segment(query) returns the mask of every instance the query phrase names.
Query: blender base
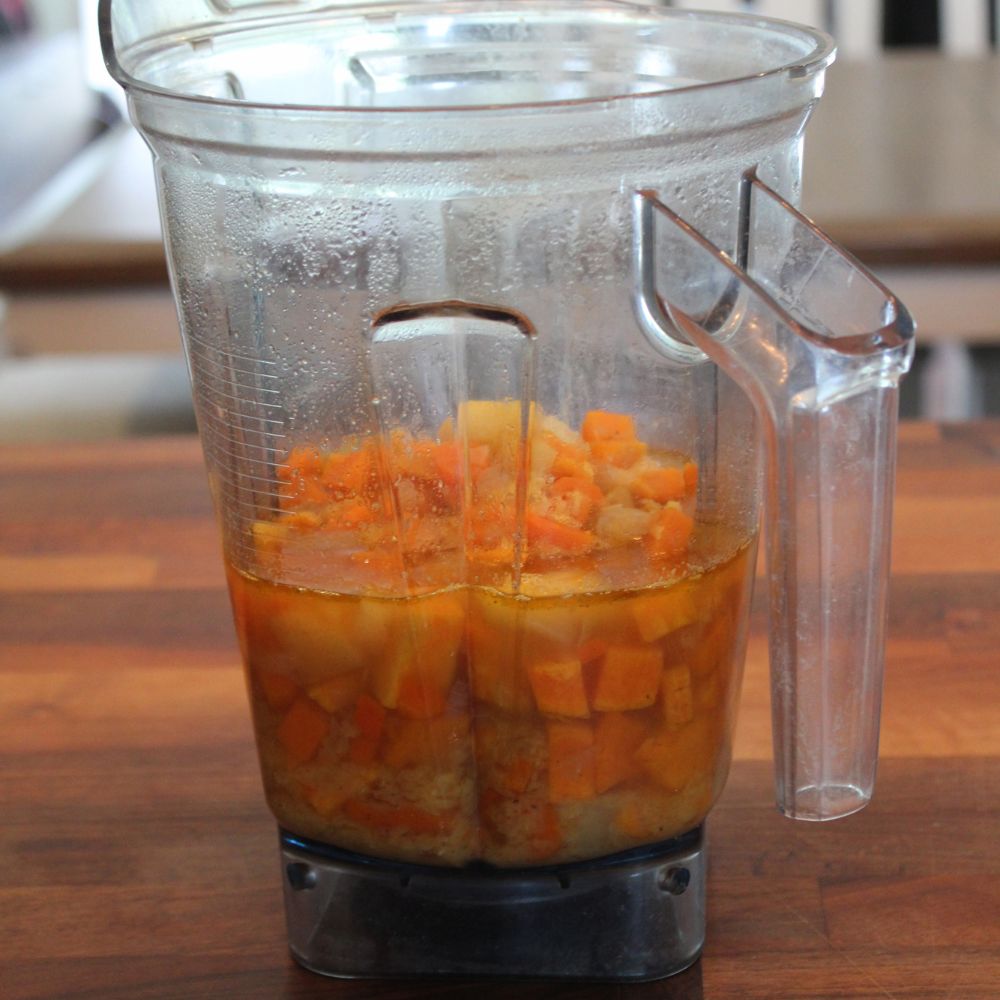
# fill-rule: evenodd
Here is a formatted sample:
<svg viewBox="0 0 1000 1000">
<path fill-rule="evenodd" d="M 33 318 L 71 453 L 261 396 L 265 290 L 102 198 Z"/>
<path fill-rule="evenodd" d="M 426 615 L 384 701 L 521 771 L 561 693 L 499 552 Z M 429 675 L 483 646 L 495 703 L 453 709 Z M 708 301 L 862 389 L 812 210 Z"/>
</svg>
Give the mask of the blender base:
<svg viewBox="0 0 1000 1000">
<path fill-rule="evenodd" d="M 483 866 L 447 869 L 385 861 L 347 852 L 281 831 L 284 898 L 290 948 L 295 959 L 306 968 L 324 975 L 353 978 L 380 978 L 422 976 L 466 976 L 555 978 L 620 981 L 658 979 L 680 972 L 698 959 L 704 941 L 705 851 L 701 827 L 679 838 L 640 850 L 586 862 L 511 870 Z"/>
</svg>

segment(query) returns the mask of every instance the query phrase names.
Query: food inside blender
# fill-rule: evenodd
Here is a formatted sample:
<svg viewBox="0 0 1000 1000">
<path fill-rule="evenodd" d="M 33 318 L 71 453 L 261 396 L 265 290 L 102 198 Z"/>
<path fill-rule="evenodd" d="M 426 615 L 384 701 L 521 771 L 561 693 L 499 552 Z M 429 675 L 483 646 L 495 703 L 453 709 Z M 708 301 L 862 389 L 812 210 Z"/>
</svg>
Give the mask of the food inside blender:
<svg viewBox="0 0 1000 1000">
<path fill-rule="evenodd" d="M 253 524 L 255 572 L 228 571 L 267 796 L 280 825 L 297 834 L 377 857 L 452 866 L 481 861 L 504 867 L 539 865 L 598 857 L 676 836 L 703 820 L 724 782 L 735 710 L 754 538 L 698 517 L 696 464 L 680 453 L 657 452 L 638 437 L 631 415 L 590 410 L 576 430 L 534 406 L 526 414 L 516 401 L 469 401 L 430 438 L 400 430 L 340 443 L 336 450 L 300 443 L 279 467 L 280 503 L 273 517 Z"/>
</svg>

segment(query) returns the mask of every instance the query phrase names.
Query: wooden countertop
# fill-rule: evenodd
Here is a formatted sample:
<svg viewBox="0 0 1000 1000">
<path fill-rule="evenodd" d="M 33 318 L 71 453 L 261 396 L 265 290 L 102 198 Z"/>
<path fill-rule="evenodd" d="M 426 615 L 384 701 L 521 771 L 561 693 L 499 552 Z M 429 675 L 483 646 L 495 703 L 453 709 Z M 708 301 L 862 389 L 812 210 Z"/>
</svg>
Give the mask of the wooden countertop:
<svg viewBox="0 0 1000 1000">
<path fill-rule="evenodd" d="M 1000 155 L 1000 56 L 952 58 L 916 50 L 865 61 L 837 61 L 829 71 L 825 95 L 806 131 L 803 206 L 834 237 L 870 265 L 919 264 L 997 264 L 1000 260 L 1000 188 L 996 176 Z M 149 153 L 137 136 L 125 125 L 96 181 L 28 245 L 0 256 L 0 287 L 16 290 L 78 286 L 165 283 L 166 275 Z"/>
<path fill-rule="evenodd" d="M 795 824 L 772 809 L 763 612 L 755 610 L 735 762 L 727 789 L 710 819 L 709 940 L 701 961 L 677 978 L 654 984 L 616 988 L 570 984 L 397 983 L 328 981 L 297 968 L 285 951 L 275 834 L 260 789 L 246 703 L 198 444 L 183 438 L 0 450 L 0 808 L 0 994 L 4 1000 L 331 997 L 400 997 L 977 998 L 995 996 L 1000 974 L 1000 423 L 952 426 L 909 425 L 902 428 L 881 767 L 875 801 L 862 813 L 830 825 Z"/>
</svg>

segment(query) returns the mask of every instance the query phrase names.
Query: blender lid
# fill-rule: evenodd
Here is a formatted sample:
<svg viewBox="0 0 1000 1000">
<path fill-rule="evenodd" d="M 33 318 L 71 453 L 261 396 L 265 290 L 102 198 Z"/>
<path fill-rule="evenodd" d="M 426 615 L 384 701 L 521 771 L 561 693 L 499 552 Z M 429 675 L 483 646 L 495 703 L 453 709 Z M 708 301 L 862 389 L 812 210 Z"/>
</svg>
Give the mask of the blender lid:
<svg viewBox="0 0 1000 1000">
<path fill-rule="evenodd" d="M 275 0 L 250 3 L 192 0 L 166 6 L 101 0 L 99 18 L 105 61 L 112 76 L 126 88 L 199 102 L 281 109 L 366 112 L 506 110 L 621 101 L 699 89 L 748 84 L 771 77 L 809 78 L 824 70 L 834 58 L 834 40 L 818 30 L 755 15 L 683 11 L 610 0 L 508 0 L 488 3 L 476 0 L 429 4 L 423 0 L 345 5 L 314 0 Z"/>
</svg>

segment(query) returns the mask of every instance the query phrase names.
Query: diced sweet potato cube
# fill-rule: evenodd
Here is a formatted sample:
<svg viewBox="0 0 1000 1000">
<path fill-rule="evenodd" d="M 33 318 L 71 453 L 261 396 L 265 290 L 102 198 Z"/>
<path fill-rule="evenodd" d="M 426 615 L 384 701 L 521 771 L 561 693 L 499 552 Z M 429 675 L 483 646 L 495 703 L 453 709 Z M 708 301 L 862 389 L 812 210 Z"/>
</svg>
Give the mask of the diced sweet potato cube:
<svg viewBox="0 0 1000 1000">
<path fill-rule="evenodd" d="M 691 724 L 675 731 L 662 731 L 646 739 L 636 752 L 636 760 L 653 781 L 669 791 L 679 791 L 697 776 L 711 776 L 714 769 L 719 751 L 708 716 L 698 718 Z"/>
<path fill-rule="evenodd" d="M 595 795 L 594 733 L 590 724 L 578 721 L 551 721 L 547 723 L 549 799 L 553 802 L 562 802 L 587 799 Z"/>
<path fill-rule="evenodd" d="M 635 753 L 647 737 L 649 728 L 647 722 L 639 716 L 630 713 L 608 712 L 598 716 L 595 725 L 595 788 L 598 793 L 602 793 L 631 778 L 641 770 L 635 758 Z"/>
<path fill-rule="evenodd" d="M 642 639 L 647 642 L 653 642 L 696 621 L 698 616 L 698 610 L 693 589 L 689 584 L 682 583 L 665 590 L 635 598 L 631 603 L 631 610 Z"/>
<path fill-rule="evenodd" d="M 590 715 L 580 659 L 566 658 L 532 663 L 528 668 L 528 675 L 538 708 L 543 714 L 585 719 Z"/>
<path fill-rule="evenodd" d="M 699 675 L 710 674 L 716 670 L 728 668 L 733 654 L 733 648 L 736 635 L 735 621 L 733 616 L 726 608 L 717 612 L 713 619 L 702 632 L 690 658 L 691 671 Z"/>
<path fill-rule="evenodd" d="M 389 638 L 384 627 L 380 633 L 369 634 L 364 619 L 365 603 L 306 591 L 289 591 L 282 594 L 284 601 L 263 602 L 260 607 L 248 606 L 247 612 L 250 619 L 266 615 L 266 625 L 261 623 L 254 627 L 269 630 L 268 654 L 270 658 L 306 687 L 321 683 L 337 674 L 356 672 L 364 666 L 368 658 Z"/>
<path fill-rule="evenodd" d="M 654 646 L 627 646 L 618 645 L 610 647 L 598 666 L 595 679 L 592 703 L 595 710 L 604 712 L 640 709 L 652 705 L 656 700 L 660 685 L 663 663 L 661 650 Z"/>
<path fill-rule="evenodd" d="M 477 700 L 491 704 L 503 710 L 520 714 L 532 713 L 535 707 L 534 695 L 528 679 L 519 663 L 514 648 L 497 641 L 496 635 L 474 631 L 470 633 L 469 668 L 473 695 Z"/>
<path fill-rule="evenodd" d="M 387 726 L 381 758 L 390 768 L 399 769 L 424 765 L 442 768 L 454 757 L 455 750 L 466 743 L 469 737 L 469 717 L 463 713 L 428 719 L 401 719 L 391 726 Z"/>
<path fill-rule="evenodd" d="M 356 733 L 349 746 L 349 757 L 356 764 L 372 764 L 377 757 L 386 718 L 386 710 L 378 701 L 366 694 L 361 694 L 356 704 L 354 718 Z"/>
<path fill-rule="evenodd" d="M 605 655 L 610 647 L 607 640 L 600 637 L 592 636 L 583 642 L 579 647 L 577 651 L 577 656 L 582 663 L 585 664 L 601 658 Z"/>
<path fill-rule="evenodd" d="M 646 537 L 647 550 L 653 559 L 677 559 L 686 553 L 694 528 L 694 520 L 672 501 L 656 515 Z"/>
<path fill-rule="evenodd" d="M 260 671 L 256 676 L 261 691 L 269 707 L 275 711 L 283 711 L 289 708 L 300 694 L 300 688 L 292 679 L 285 675 L 268 671 Z"/>
<path fill-rule="evenodd" d="M 536 768 L 532 760 L 527 755 L 519 754 L 512 757 L 505 766 L 499 769 L 500 787 L 501 792 L 515 796 L 524 794 L 528 789 L 535 774 Z"/>
<path fill-rule="evenodd" d="M 665 720 L 669 728 L 676 729 L 688 724 L 693 719 L 693 698 L 690 669 L 685 664 L 677 664 L 664 669 L 662 681 L 662 702 Z"/>
<path fill-rule="evenodd" d="M 329 713 L 334 714 L 346 708 L 353 703 L 361 691 L 363 676 L 361 671 L 349 674 L 342 674 L 320 684 L 312 686 L 308 690 L 309 697 Z"/>
<path fill-rule="evenodd" d="M 450 689 L 456 675 L 458 651 L 464 636 L 466 604 L 462 594 L 442 594 L 399 605 L 399 639 L 382 657 L 370 665 L 370 683 L 372 691 L 383 705 L 415 718 L 425 718 L 440 714 L 444 711 Z"/>
<path fill-rule="evenodd" d="M 326 712 L 308 698 L 300 697 L 293 703 L 279 725 L 276 734 L 276 738 L 292 762 L 296 764 L 306 763 L 315 757 L 329 731 L 330 719 Z"/>
</svg>

